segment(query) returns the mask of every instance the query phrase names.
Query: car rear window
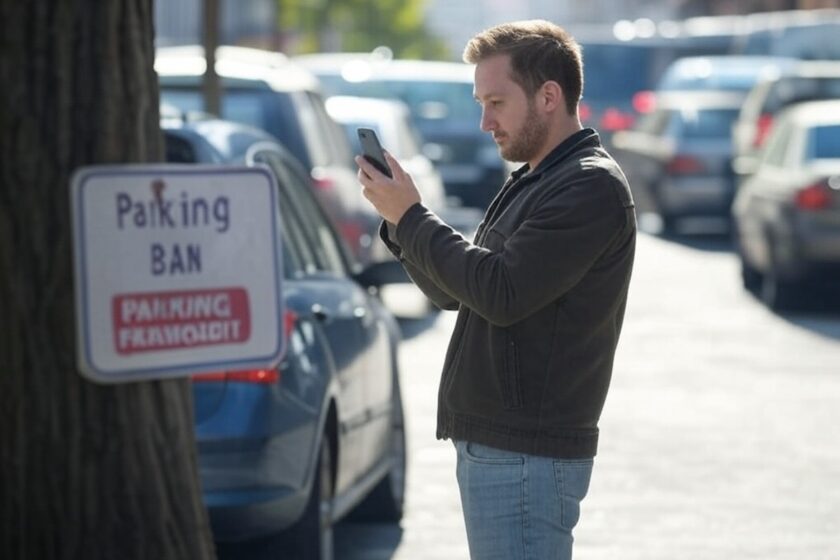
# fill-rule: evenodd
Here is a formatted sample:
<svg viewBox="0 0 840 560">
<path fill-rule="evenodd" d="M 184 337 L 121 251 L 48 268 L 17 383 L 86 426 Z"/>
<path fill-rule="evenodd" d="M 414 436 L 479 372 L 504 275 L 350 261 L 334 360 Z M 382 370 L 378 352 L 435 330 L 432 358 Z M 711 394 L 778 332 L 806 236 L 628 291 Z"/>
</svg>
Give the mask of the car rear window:
<svg viewBox="0 0 840 560">
<path fill-rule="evenodd" d="M 840 159 L 840 125 L 832 125 L 828 126 L 818 126 L 810 130 L 806 157 L 808 160 L 827 159 Z"/>
<path fill-rule="evenodd" d="M 398 99 L 409 105 L 412 115 L 419 120 L 432 121 L 449 120 L 479 122 L 481 115 L 481 111 L 473 96 L 472 82 L 444 81 L 405 80 L 390 79 L 386 80 L 372 79 L 359 82 L 346 81 L 339 76 L 319 75 L 324 90 L 330 95 L 349 95 L 353 96 Z"/>
<path fill-rule="evenodd" d="M 281 93 L 245 88 L 226 88 L 222 100 L 221 116 L 226 119 L 265 130 L 274 136 L 306 166 L 311 167 L 312 163 L 298 127 L 294 124 L 299 113 L 289 96 Z M 160 90 L 161 101 L 186 112 L 195 111 L 204 111 L 203 97 L 201 91 L 192 87 L 186 88 L 163 85 Z"/>
<path fill-rule="evenodd" d="M 825 22 L 811 25 L 797 25 L 775 29 L 757 31 L 747 34 L 737 47 L 736 52 L 748 55 L 765 55 L 791 57 L 807 60 L 840 60 L 840 42 L 836 39 L 840 31 L 840 23 Z"/>
<path fill-rule="evenodd" d="M 584 65 L 584 90 L 583 99 L 587 101 L 593 99 L 630 99 L 635 92 L 653 89 L 655 81 L 662 69 L 661 57 L 668 56 L 654 45 L 642 45 L 585 43 L 581 45 Z"/>
<path fill-rule="evenodd" d="M 789 104 L 812 100 L 840 98 L 840 77 L 792 77 L 780 79 L 770 91 L 764 104 L 763 111 L 769 113 L 775 113 Z"/>
<path fill-rule="evenodd" d="M 692 56 L 711 56 L 727 53 L 731 45 L 732 37 L 718 36 L 708 36 L 660 41 L 612 42 L 581 41 L 584 66 L 584 86 L 583 99 L 586 103 L 602 100 L 612 104 L 623 101 L 629 103 L 636 92 L 655 89 L 663 74 L 675 59 Z"/>
<path fill-rule="evenodd" d="M 658 88 L 664 91 L 691 90 L 708 90 L 748 92 L 755 84 L 762 70 L 760 65 L 751 64 L 715 65 L 708 60 L 698 59 L 677 64 L 664 74 Z"/>
<path fill-rule="evenodd" d="M 730 138 L 733 123 L 738 115 L 738 109 L 711 109 L 693 110 L 685 109 L 677 112 L 677 118 L 679 119 L 682 137 L 700 139 L 723 138 Z"/>
</svg>

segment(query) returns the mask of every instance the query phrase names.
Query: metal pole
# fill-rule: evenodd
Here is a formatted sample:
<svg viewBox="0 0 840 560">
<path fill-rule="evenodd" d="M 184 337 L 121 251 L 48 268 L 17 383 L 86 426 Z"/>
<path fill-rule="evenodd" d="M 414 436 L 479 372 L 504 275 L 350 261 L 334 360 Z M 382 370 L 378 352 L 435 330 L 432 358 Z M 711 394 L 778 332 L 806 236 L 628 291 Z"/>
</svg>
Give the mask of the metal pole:
<svg viewBox="0 0 840 560">
<path fill-rule="evenodd" d="M 221 108 L 220 99 L 220 89 L 219 78 L 215 71 L 216 51 L 219 41 L 219 0 L 203 0 L 203 29 L 202 38 L 206 62 L 206 69 L 203 79 L 202 86 L 204 101 L 204 111 L 219 116 Z"/>
</svg>

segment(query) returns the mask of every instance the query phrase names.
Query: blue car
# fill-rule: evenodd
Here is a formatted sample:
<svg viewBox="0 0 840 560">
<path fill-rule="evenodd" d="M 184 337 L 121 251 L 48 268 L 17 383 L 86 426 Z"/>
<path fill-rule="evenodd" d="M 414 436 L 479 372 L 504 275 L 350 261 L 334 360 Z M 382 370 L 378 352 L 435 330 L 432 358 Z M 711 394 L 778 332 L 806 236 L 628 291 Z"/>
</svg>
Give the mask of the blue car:
<svg viewBox="0 0 840 560">
<path fill-rule="evenodd" d="M 187 122 L 178 118 L 163 119 L 168 162 L 267 165 L 277 178 L 283 235 L 285 322 L 288 335 L 286 355 L 277 370 L 211 372 L 193 377 L 195 428 L 203 493 L 216 541 L 257 541 L 271 558 L 332 559 L 332 524 L 351 512 L 361 518 L 396 522 L 402 515 L 406 465 L 405 438 L 397 362 L 399 327 L 376 296 L 376 288 L 399 277 L 396 260 L 362 269 L 351 261 L 344 246 L 310 191 L 306 170 L 268 134 L 245 126 L 218 120 Z"/>
</svg>

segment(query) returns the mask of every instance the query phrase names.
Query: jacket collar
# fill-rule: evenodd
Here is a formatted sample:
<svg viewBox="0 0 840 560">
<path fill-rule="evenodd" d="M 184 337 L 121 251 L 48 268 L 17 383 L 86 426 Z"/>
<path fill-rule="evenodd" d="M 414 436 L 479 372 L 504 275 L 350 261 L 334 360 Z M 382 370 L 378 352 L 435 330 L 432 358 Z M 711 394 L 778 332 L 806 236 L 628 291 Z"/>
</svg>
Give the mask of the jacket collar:
<svg viewBox="0 0 840 560">
<path fill-rule="evenodd" d="M 598 134 L 593 128 L 584 128 L 568 137 L 555 147 L 537 166 L 533 171 L 529 173 L 530 169 L 529 164 L 525 164 L 511 174 L 512 181 L 516 181 L 525 174 L 530 178 L 535 179 L 539 178 L 546 170 L 563 161 L 579 148 L 600 146 L 600 139 Z"/>
</svg>

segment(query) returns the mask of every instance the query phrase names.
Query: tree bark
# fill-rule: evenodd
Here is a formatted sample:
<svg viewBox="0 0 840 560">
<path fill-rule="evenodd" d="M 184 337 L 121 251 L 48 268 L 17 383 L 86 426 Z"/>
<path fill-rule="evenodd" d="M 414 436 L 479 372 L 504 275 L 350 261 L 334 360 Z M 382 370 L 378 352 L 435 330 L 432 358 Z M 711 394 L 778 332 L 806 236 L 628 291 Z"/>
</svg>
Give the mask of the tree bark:
<svg viewBox="0 0 840 560">
<path fill-rule="evenodd" d="M 0 559 L 201 559 L 214 557 L 211 535 L 198 484 L 190 386 L 186 379 L 105 386 L 85 381 L 76 370 L 73 277 L 68 181 L 73 170 L 84 164 L 160 161 L 162 152 L 156 75 L 153 70 L 153 12 L 151 0 L 0 0 L 0 513 Z"/>
</svg>

